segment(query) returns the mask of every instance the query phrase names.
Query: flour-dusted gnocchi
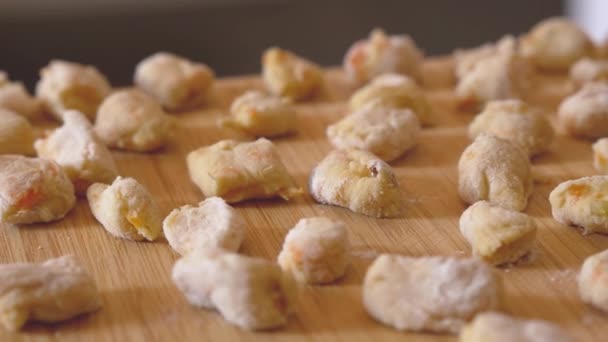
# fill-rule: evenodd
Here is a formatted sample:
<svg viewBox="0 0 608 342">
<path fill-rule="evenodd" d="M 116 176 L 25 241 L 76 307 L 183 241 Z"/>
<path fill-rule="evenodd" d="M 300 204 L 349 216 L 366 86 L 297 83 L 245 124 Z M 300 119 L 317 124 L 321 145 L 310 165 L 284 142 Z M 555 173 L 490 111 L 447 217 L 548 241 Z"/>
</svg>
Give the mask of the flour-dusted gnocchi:
<svg viewBox="0 0 608 342">
<path fill-rule="evenodd" d="M 586 258 L 582 265 L 580 272 L 577 278 L 579 294 L 583 301 L 605 312 L 608 312 L 608 250 L 604 250 L 604 251 L 594 254 Z"/>
<path fill-rule="evenodd" d="M 535 243 L 536 231 L 536 226 L 533 219 L 526 214 L 493 205 L 486 201 L 479 201 L 472 205 L 464 211 L 460 218 L 459 225 L 461 232 L 471 246 L 473 256 L 493 265 L 499 265 L 515 262 L 532 252 Z"/>
<path fill-rule="evenodd" d="M 63 256 L 37 264 L 31 263 L 0 264 L 0 317 L 0 323 L 9 330 L 14 331 L 20 330 L 27 321 L 52 322 L 64 321 L 79 315 L 97 310 L 101 307 L 101 300 L 93 278 L 76 260 L 73 256 Z"/>
<path fill-rule="evenodd" d="M 0 154 L 10 154 L 35 155 L 35 151 L 33 146 L 34 142 L 34 131 L 28 120 L 22 116 L 12 111 L 6 109 L 0 108 Z"/>
<path fill-rule="evenodd" d="M 86 115 L 89 120 L 93 121 L 95 117 L 98 107 L 106 96 L 110 94 L 111 90 L 111 86 L 107 78 L 98 71 L 95 67 L 76 63 L 59 60 L 53 60 L 45 67 L 40 72 L 40 79 L 36 86 L 36 96 L 42 101 L 46 111 L 47 111 L 57 119 L 62 120 L 62 116 L 65 111 L 70 109 L 79 111 Z"/>
<path fill-rule="evenodd" d="M 31 158 L 15 155 L 0 155 L 0 207 L 1 221 L 14 224 L 24 224 L 53 221 L 63 218 L 74 206 L 76 200 L 72 183 L 67 175 L 55 161 L 39 158 Z"/>
<path fill-rule="evenodd" d="M 460 332 L 459 341 L 462 342 L 560 342 L 574 342 L 567 332 L 557 325 L 543 320 L 525 320 L 512 317 L 503 313 L 495 312 L 485 312 L 477 315 L 473 321 L 465 326 Z"/>
<path fill-rule="evenodd" d="M 302 189 L 297 186 L 285 167 L 273 143 L 263 137 L 253 142 L 239 142 L 232 140 L 224 140 L 209 146 L 202 147 L 189 153 L 187 157 L 187 163 L 190 176 L 192 180 L 200 189 L 205 197 L 217 196 L 230 203 L 239 202 L 247 199 L 280 197 L 287 200 L 302 193 Z"/>
<path fill-rule="evenodd" d="M 488 102 L 483 111 L 474 118 L 468 129 L 469 137 L 473 139 L 482 133 L 486 133 L 492 135 L 505 139 L 521 147 L 531 156 L 535 155 L 546 150 L 551 143 L 554 137 L 554 131 L 548 119 L 542 114 L 521 100 L 512 99 L 514 100 L 498 100 Z"/>
<path fill-rule="evenodd" d="M 342 277 L 350 263 L 350 248 L 347 231 L 344 223 L 323 217 L 302 218 L 287 234 L 281 251 L 278 257 L 278 263 L 284 271 L 292 274 L 297 281 L 309 284 L 323 284 L 332 282 Z"/>
<path fill-rule="evenodd" d="M 275 47 L 271 47 L 264 52 L 262 59 L 262 76 L 268 90 L 275 95 L 289 98 L 295 101 L 307 99 L 320 92 L 324 84 L 324 80 L 322 71 L 320 67 L 310 61 L 296 55 L 291 52 Z"/>
<path fill-rule="evenodd" d="M 363 304 L 368 313 L 375 319 L 384 324 L 401 331 L 423 331 L 439 333 L 457 334 L 464 325 L 480 312 L 500 309 L 502 292 L 501 278 L 491 267 L 476 259 L 462 259 L 446 257 L 422 257 L 418 258 L 387 254 L 383 254 L 378 257 L 367 270 L 363 285 Z"/>
<path fill-rule="evenodd" d="M 465 149 L 460 158 L 458 166 L 459 182 L 459 194 L 463 201 L 470 204 L 482 200 L 486 200 L 493 204 L 498 205 L 506 209 L 521 211 L 527 206 L 528 198 L 532 191 L 532 176 L 529 158 L 522 149 L 506 140 L 485 134 L 481 134 Z"/>
<path fill-rule="evenodd" d="M 424 54 L 416 45 L 413 39 L 407 35 L 394 35 L 388 36 L 382 29 L 374 29 L 370 34 L 368 39 L 355 42 L 349 49 L 344 57 L 343 66 L 346 73 L 351 79 L 359 83 L 364 83 L 382 74 L 393 73 L 407 75 L 415 79 L 420 77 Z"/>
<path fill-rule="evenodd" d="M 96 183 L 90 186 L 87 192 L 87 197 L 92 214 L 110 234 L 116 237 L 130 240 L 139 241 L 145 240 L 152 241 L 160 236 L 162 228 L 162 221 L 155 203 L 151 195 L 145 187 L 132 178 L 117 177 L 111 185 Z"/>
<path fill-rule="evenodd" d="M 134 76 L 134 84 L 160 102 L 165 109 L 175 111 L 194 108 L 204 103 L 210 96 L 215 77 L 214 73 L 207 65 L 191 61 L 183 57 L 167 52 L 159 52 L 147 57 L 137 64 Z"/>
<path fill-rule="evenodd" d="M 604 81 L 602 82 L 608 82 L 608 60 L 603 60 L 587 58 L 582 58 L 570 68 L 570 78 L 576 87 L 580 87 L 587 83 Z"/>
<path fill-rule="evenodd" d="M 228 251 L 238 251 L 245 236 L 246 226 L 245 221 L 241 214 L 219 197 L 210 197 L 201 202 L 196 206 L 187 205 L 173 210 L 163 221 L 163 232 L 170 245 L 177 253 L 184 255 L 207 248 L 221 248 Z"/>
<path fill-rule="evenodd" d="M 588 138 L 600 138 L 608 135 L 608 83 L 588 83 L 582 87 L 579 91 L 563 100 L 558 109 L 558 123 L 561 129 L 573 136 Z"/>
<path fill-rule="evenodd" d="M 352 149 L 336 150 L 329 153 L 312 171 L 309 182 L 309 189 L 312 196 L 319 203 L 339 206 L 347 208 L 354 212 L 379 218 L 391 218 L 400 216 L 402 212 L 402 206 L 401 191 L 395 175 L 389 165 L 374 155 L 365 151 Z"/>
<path fill-rule="evenodd" d="M 454 51 L 453 55 L 455 66 L 455 75 L 458 80 L 464 77 L 472 70 L 473 70 L 478 63 L 486 58 L 502 54 L 515 53 L 517 48 L 517 41 L 513 36 L 509 35 L 503 37 L 495 43 L 489 43 L 475 48 L 467 49 L 458 49 Z"/>
<path fill-rule="evenodd" d="M 175 128 L 175 120 L 165 113 L 158 102 L 141 91 L 133 89 L 118 91 L 108 97 L 101 105 L 98 111 L 94 129 L 99 138 L 110 147 L 140 152 L 145 152 L 157 150 L 166 144 Z"/>
<path fill-rule="evenodd" d="M 54 160 L 63 168 L 73 183 L 77 194 L 84 195 L 91 184 L 96 182 L 105 183 L 111 183 L 118 175 L 117 167 L 109 150 L 95 135 L 91 124 L 81 112 L 70 110 L 63 113 L 63 125 L 51 133 L 48 137 L 36 140 L 34 145 L 39 157 Z"/>
<path fill-rule="evenodd" d="M 608 174 L 608 138 L 601 138 L 595 142 L 592 146 L 593 154 L 593 164 L 596 170 L 604 174 Z"/>
<path fill-rule="evenodd" d="M 263 259 L 244 256 L 216 249 L 209 249 L 188 254 L 176 262 L 173 268 L 172 277 L 175 284 L 184 295 L 189 303 L 195 306 L 210 309 L 215 309 L 230 323 L 245 329 L 258 330 L 277 328 L 285 325 L 294 310 L 295 298 L 295 283 L 289 274 L 282 271 L 279 266 Z"/>
<path fill-rule="evenodd" d="M 0 109 L 6 109 L 14 112 L 27 118 L 36 118 L 42 111 L 42 103 L 37 99 L 31 96 L 25 87 L 21 82 L 10 81 L 7 74 L 0 70 Z"/>
</svg>

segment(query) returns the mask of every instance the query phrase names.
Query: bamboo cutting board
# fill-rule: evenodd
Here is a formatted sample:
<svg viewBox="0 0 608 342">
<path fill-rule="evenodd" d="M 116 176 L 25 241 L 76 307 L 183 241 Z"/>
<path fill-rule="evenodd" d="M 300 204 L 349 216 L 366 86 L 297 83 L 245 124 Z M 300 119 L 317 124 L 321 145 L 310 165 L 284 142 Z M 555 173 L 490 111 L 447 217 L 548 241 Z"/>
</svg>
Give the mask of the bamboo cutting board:
<svg viewBox="0 0 608 342">
<path fill-rule="evenodd" d="M 63 220 L 54 223 L 19 227 L 3 225 L 0 230 L 0 262 L 36 262 L 66 254 L 75 254 L 92 273 L 98 285 L 104 304 L 101 310 L 61 324 L 28 324 L 19 335 L 0 330 L 0 341 L 39 340 L 84 341 L 191 341 L 258 340 L 321 341 L 326 340 L 367 341 L 371 340 L 454 341 L 456 337 L 427 334 L 400 333 L 379 324 L 366 315 L 361 302 L 361 284 L 367 267 L 379 253 L 390 252 L 413 256 L 436 255 L 466 256 L 470 251 L 458 228 L 458 218 L 466 206 L 458 197 L 456 163 L 467 144 L 466 126 L 474 114 L 457 112 L 452 92 L 451 61 L 445 58 L 430 59 L 425 65 L 424 79 L 427 93 L 440 120 L 438 126 L 422 131 L 417 147 L 404 157 L 392 163 L 406 197 L 407 209 L 404 218 L 386 220 L 369 218 L 344 209 L 316 204 L 308 194 L 290 202 L 278 200 L 252 201 L 235 205 L 248 221 L 248 231 L 241 253 L 275 260 L 288 230 L 302 217 L 322 215 L 344 221 L 348 227 L 353 248 L 353 263 L 345 278 L 333 285 L 300 288 L 295 315 L 283 330 L 254 333 L 241 330 L 224 322 L 216 312 L 197 309 L 189 305 L 171 282 L 170 273 L 177 256 L 164 239 L 151 243 L 134 242 L 113 238 L 95 221 L 85 200 L 80 199 L 74 210 Z M 590 142 L 558 136 L 550 151 L 533 160 L 537 182 L 526 212 L 534 217 L 539 227 L 537 253 L 529 262 L 513 267 L 500 269 L 506 286 L 505 311 L 520 317 L 545 319 L 558 323 L 580 340 L 603 340 L 608 334 L 608 320 L 600 312 L 580 303 L 574 279 L 584 258 L 608 247 L 608 237 L 599 235 L 582 236 L 578 230 L 557 223 L 551 217 L 548 194 L 559 182 L 592 174 Z M 232 131 L 217 128 L 216 122 L 226 111 L 232 99 L 248 89 L 263 89 L 259 77 L 239 77 L 218 80 L 214 97 L 207 109 L 178 115 L 179 127 L 172 143 L 163 151 L 152 154 L 114 152 L 121 175 L 137 178 L 155 197 L 164 216 L 177 206 L 199 203 L 203 196 L 189 180 L 184 156 L 193 149 L 226 138 L 245 138 Z M 325 135 L 325 127 L 348 113 L 345 102 L 352 91 L 341 72 L 333 70 L 327 73 L 328 85 L 326 93 L 317 100 L 296 106 L 301 120 L 298 134 L 275 140 L 283 161 L 300 186 L 305 187 L 310 171 L 331 149 Z M 530 101 L 552 112 L 568 90 L 562 76 L 539 76 L 537 91 L 530 95 Z"/>
</svg>

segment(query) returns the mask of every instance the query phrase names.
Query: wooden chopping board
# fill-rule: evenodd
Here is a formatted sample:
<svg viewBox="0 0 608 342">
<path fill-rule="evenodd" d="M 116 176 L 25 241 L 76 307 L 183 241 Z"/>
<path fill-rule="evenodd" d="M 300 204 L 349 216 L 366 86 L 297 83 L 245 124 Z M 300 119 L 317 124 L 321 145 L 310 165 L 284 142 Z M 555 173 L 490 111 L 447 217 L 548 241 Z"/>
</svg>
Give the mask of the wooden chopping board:
<svg viewBox="0 0 608 342">
<path fill-rule="evenodd" d="M 85 200 L 81 199 L 65 219 L 54 223 L 20 227 L 0 226 L 0 263 L 36 262 L 66 254 L 75 254 L 92 273 L 98 285 L 104 304 L 101 310 L 61 324 L 28 324 L 21 333 L 11 334 L 0 328 L 0 341 L 38 340 L 89 341 L 197 341 L 259 340 L 320 341 L 326 340 L 371 341 L 455 341 L 456 337 L 397 332 L 374 321 L 364 311 L 361 301 L 361 284 L 367 267 L 379 253 L 397 253 L 413 256 L 436 255 L 466 256 L 471 252 L 458 229 L 458 218 L 466 207 L 457 194 L 457 162 L 463 149 L 470 143 L 466 135 L 466 127 L 475 113 L 458 113 L 454 102 L 451 62 L 448 58 L 433 58 L 424 64 L 424 81 L 427 93 L 440 120 L 438 126 L 424 130 L 415 149 L 392 164 L 406 197 L 407 209 L 404 218 L 386 220 L 370 218 L 344 209 L 316 204 L 308 194 L 289 203 L 279 200 L 251 201 L 235 205 L 248 221 L 248 231 L 241 253 L 275 260 L 287 232 L 300 218 L 321 215 L 345 221 L 353 248 L 353 263 L 345 278 L 333 285 L 300 288 L 296 313 L 285 328 L 274 331 L 253 333 L 228 325 L 216 312 L 198 309 L 189 305 L 171 282 L 170 273 L 177 256 L 164 239 L 152 243 L 132 242 L 112 237 L 95 221 Z M 537 253 L 529 262 L 509 268 L 500 268 L 506 287 L 505 311 L 520 317 L 544 319 L 558 323 L 580 340 L 603 340 L 608 334 L 608 321 L 602 313 L 582 304 L 578 296 L 575 277 L 584 258 L 608 247 L 608 237 L 600 235 L 583 236 L 576 229 L 559 224 L 551 218 L 548 194 L 559 182 L 597 173 L 592 169 L 590 142 L 558 136 L 550 151 L 533 160 L 537 181 L 526 212 L 534 217 L 539 227 Z M 121 175 L 133 177 L 150 189 L 164 216 L 177 206 L 199 203 L 203 196 L 188 178 L 185 156 L 189 151 L 225 138 L 247 138 L 232 131 L 217 128 L 216 122 L 226 111 L 232 99 L 248 89 L 264 89 L 261 80 L 254 76 L 219 79 L 211 105 L 202 110 L 176 115 L 180 124 L 172 143 L 165 150 L 152 154 L 114 152 Z M 297 105 L 300 122 L 298 134 L 274 141 L 287 168 L 301 186 L 305 188 L 310 171 L 331 149 L 325 135 L 325 127 L 347 113 L 346 101 L 353 90 L 338 69 L 327 71 L 327 92 L 317 100 Z M 527 100 L 546 109 L 551 117 L 568 88 L 561 76 L 539 76 L 537 87 Z"/>
</svg>

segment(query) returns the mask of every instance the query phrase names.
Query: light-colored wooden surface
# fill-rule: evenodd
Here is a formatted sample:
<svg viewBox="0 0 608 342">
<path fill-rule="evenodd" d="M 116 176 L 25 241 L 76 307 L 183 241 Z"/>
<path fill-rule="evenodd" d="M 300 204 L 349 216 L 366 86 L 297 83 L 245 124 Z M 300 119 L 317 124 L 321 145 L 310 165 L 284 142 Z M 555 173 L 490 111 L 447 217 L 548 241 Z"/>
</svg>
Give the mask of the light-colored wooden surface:
<svg viewBox="0 0 608 342">
<path fill-rule="evenodd" d="M 75 254 L 92 273 L 99 287 L 104 303 L 102 310 L 61 324 L 29 324 L 19 335 L 0 330 L 0 341 L 37 340 L 88 341 L 143 341 L 314 340 L 383 341 L 407 339 L 413 341 L 452 341 L 455 337 L 397 332 L 374 321 L 364 311 L 361 301 L 361 283 L 367 267 L 377 254 L 387 252 L 413 256 L 434 255 L 466 256 L 470 250 L 458 230 L 458 219 L 466 205 L 458 198 L 456 165 L 461 152 L 469 143 L 464 130 L 473 113 L 457 113 L 450 86 L 450 62 L 445 59 L 435 59 L 425 64 L 425 81 L 432 104 L 440 119 L 439 124 L 422 132 L 417 147 L 404 157 L 392 163 L 406 197 L 407 209 L 404 218 L 387 220 L 373 219 L 340 208 L 318 205 L 307 195 L 290 202 L 278 200 L 252 201 L 235 205 L 248 221 L 248 231 L 241 253 L 275 260 L 286 232 L 302 217 L 323 215 L 344 221 L 349 228 L 354 262 L 344 279 L 332 285 L 301 288 L 296 313 L 285 328 L 270 332 L 250 333 L 227 324 L 216 312 L 192 308 L 172 284 L 169 274 L 177 256 L 163 239 L 152 243 L 132 242 L 111 237 L 94 219 L 85 200 L 80 199 L 75 209 L 63 220 L 51 224 L 16 227 L 2 225 L 0 231 L 0 262 L 36 262 L 66 254 Z M 560 324 L 580 340 L 604 340 L 608 334 L 608 321 L 604 315 L 580 302 L 574 279 L 584 257 L 608 247 L 608 237 L 599 235 L 583 236 L 575 229 L 558 224 L 551 218 L 548 194 L 559 182 L 595 173 L 591 165 L 590 142 L 558 136 L 550 151 L 533 160 L 538 180 L 526 212 L 534 217 L 539 227 L 537 254 L 527 263 L 500 270 L 506 285 L 505 311 L 521 317 L 546 319 Z M 256 76 L 218 80 L 215 97 L 207 109 L 178 115 L 179 129 L 172 144 L 162 151 L 154 154 L 115 152 L 121 175 L 134 177 L 146 186 L 157 200 L 163 216 L 175 207 L 202 200 L 202 196 L 188 178 L 184 157 L 189 150 L 227 138 L 245 138 L 234 132 L 218 129 L 216 123 L 233 98 L 247 89 L 264 87 Z M 345 101 L 352 90 L 339 71 L 330 71 L 327 94 L 314 101 L 297 105 L 301 121 L 299 133 L 274 141 L 288 169 L 302 187 L 306 186 L 310 170 L 331 148 L 325 136 L 325 127 L 347 113 Z M 559 76 L 544 77 L 530 100 L 552 112 L 566 88 Z"/>
</svg>

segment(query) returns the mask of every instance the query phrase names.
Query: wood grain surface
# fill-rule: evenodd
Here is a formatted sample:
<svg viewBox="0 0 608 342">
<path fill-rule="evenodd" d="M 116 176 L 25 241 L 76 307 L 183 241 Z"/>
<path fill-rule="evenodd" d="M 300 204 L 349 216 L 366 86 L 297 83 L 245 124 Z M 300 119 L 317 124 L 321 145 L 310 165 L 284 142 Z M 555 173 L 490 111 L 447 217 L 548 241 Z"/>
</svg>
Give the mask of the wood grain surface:
<svg viewBox="0 0 608 342">
<path fill-rule="evenodd" d="M 36 262 L 66 254 L 75 254 L 92 273 L 98 285 L 104 303 L 102 310 L 59 324 L 28 324 L 21 333 L 11 334 L 0 328 L 0 341 L 38 340 L 81 341 L 226 341 L 234 340 L 345 341 L 454 341 L 456 337 L 397 332 L 374 321 L 365 313 L 361 300 L 361 284 L 367 267 L 379 253 L 398 253 L 411 256 L 439 255 L 466 256 L 471 252 L 458 229 L 458 218 L 466 207 L 457 194 L 457 161 L 467 144 L 466 126 L 475 113 L 457 112 L 454 99 L 451 61 L 446 58 L 434 58 L 425 63 L 424 83 L 440 124 L 422 132 L 416 148 L 392 164 L 406 197 L 407 208 L 405 216 L 399 219 L 376 219 L 353 213 L 345 209 L 316 204 L 308 194 L 290 202 L 279 200 L 251 201 L 235 205 L 247 220 L 248 230 L 241 253 L 275 260 L 288 230 L 302 217 L 322 215 L 344 221 L 348 227 L 353 248 L 353 263 L 345 278 L 331 285 L 300 288 L 295 315 L 284 329 L 255 333 L 241 330 L 223 321 L 218 313 L 191 307 L 171 282 L 170 273 L 177 256 L 164 239 L 151 243 L 126 241 L 112 237 L 93 219 L 86 200 L 81 199 L 65 219 L 54 223 L 17 227 L 2 225 L 0 229 L 0 263 Z M 548 194 L 559 182 L 596 173 L 592 168 L 590 141 L 576 140 L 559 135 L 548 152 L 534 159 L 535 187 L 526 212 L 534 217 L 539 227 L 537 252 L 529 262 L 500 270 L 506 286 L 505 311 L 520 317 L 545 319 L 558 323 L 581 341 L 604 340 L 608 334 L 608 320 L 600 312 L 582 304 L 578 296 L 575 279 L 583 258 L 608 247 L 608 237 L 599 235 L 582 236 L 578 230 L 558 223 L 551 218 Z M 163 150 L 152 154 L 114 152 L 121 175 L 134 177 L 147 187 L 157 201 L 162 215 L 181 205 L 198 203 L 203 197 L 188 177 L 185 156 L 189 151 L 225 138 L 248 138 L 233 131 L 217 128 L 216 120 L 224 114 L 232 99 L 248 89 L 263 89 L 263 84 L 257 76 L 219 79 L 212 101 L 206 109 L 177 115 L 179 126 L 172 143 Z M 274 140 L 285 164 L 300 186 L 305 187 L 311 170 L 331 149 L 325 135 L 325 127 L 347 113 L 346 100 L 353 90 L 339 70 L 329 70 L 327 74 L 328 85 L 325 93 L 314 101 L 297 105 L 301 125 L 297 134 Z M 546 109 L 549 116 L 554 117 L 555 107 L 568 90 L 562 76 L 537 76 L 536 90 L 526 95 L 529 101 Z"/>
</svg>

